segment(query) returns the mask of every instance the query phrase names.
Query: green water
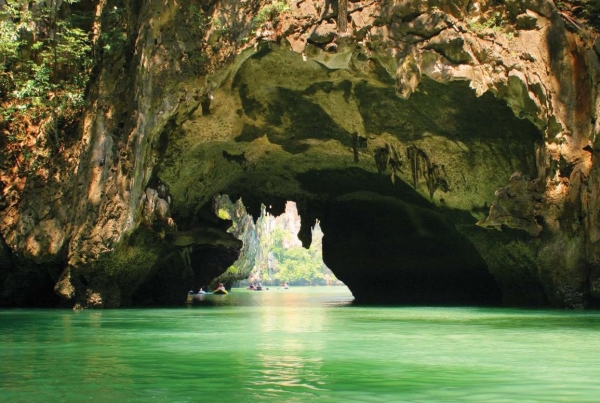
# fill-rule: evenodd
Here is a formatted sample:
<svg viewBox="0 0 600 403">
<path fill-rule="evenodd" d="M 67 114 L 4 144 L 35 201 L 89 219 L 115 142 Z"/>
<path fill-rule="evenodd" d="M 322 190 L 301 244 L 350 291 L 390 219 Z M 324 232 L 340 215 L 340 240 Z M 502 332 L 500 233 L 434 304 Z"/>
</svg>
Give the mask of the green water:
<svg viewBox="0 0 600 403">
<path fill-rule="evenodd" d="M 600 402 L 600 313 L 466 308 L 363 307 L 351 305 L 352 297 L 345 287 L 330 288 L 297 288 L 259 292 L 236 290 L 226 296 L 207 295 L 201 304 L 173 309 L 135 309 L 75 312 L 67 310 L 0 310 L 0 402 L 199 402 L 203 401 L 232 402 L 268 401 L 283 402 Z"/>
</svg>

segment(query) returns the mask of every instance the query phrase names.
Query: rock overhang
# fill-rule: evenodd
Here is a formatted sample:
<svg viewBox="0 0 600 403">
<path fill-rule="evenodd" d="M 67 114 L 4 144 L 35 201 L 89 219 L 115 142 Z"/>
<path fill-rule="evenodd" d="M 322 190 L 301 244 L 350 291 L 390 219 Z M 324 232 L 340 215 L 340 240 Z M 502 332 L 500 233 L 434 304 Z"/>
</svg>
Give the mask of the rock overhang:
<svg viewBox="0 0 600 403">
<path fill-rule="evenodd" d="M 432 194 L 427 184 L 428 170 L 436 169 L 446 182 L 447 188 L 433 191 L 432 203 L 467 210 L 475 210 L 492 201 L 494 192 L 516 171 L 535 177 L 534 147 L 544 136 L 530 121 L 516 117 L 504 101 L 488 92 L 479 97 L 465 80 L 440 83 L 425 76 L 407 100 L 397 95 L 393 76 L 373 57 L 367 58 L 359 46 L 352 46 L 345 67 L 332 69 L 276 44 L 265 43 L 264 48 L 249 56 L 243 55 L 242 60 L 215 91 L 209 114 L 198 111 L 169 136 L 170 147 L 156 173 L 171 186 L 175 201 L 174 214 L 184 216 L 190 211 L 187 203 L 206 203 L 210 196 L 221 192 L 233 195 L 253 193 L 257 196 L 293 200 L 326 198 L 340 193 L 333 178 L 325 191 L 311 192 L 306 178 L 320 170 L 341 173 L 340 181 L 345 182 L 343 171 L 364 171 L 365 175 L 354 175 L 354 190 L 369 190 L 373 183 L 368 174 L 378 174 L 375 154 L 387 147 L 396 150 L 397 165 L 393 173 L 386 167 L 386 174 L 417 187 L 417 191 L 426 197 Z M 420 160 L 408 156 L 410 146 L 419 152 Z M 387 179 L 393 189 L 395 180 Z"/>
<path fill-rule="evenodd" d="M 360 301 L 436 304 L 498 304 L 502 296 L 486 263 L 470 240 L 454 228 L 454 224 L 473 225 L 484 218 L 496 192 L 515 171 L 531 177 L 537 176 L 534 149 L 544 137 L 537 125 L 516 115 L 506 101 L 489 92 L 478 94 L 465 79 L 440 82 L 423 75 L 409 97 L 399 96 L 393 70 L 385 67 L 377 56 L 369 56 L 356 43 L 331 65 L 327 53 L 314 51 L 314 60 L 273 43 L 266 43 L 252 55 L 245 54 L 214 90 L 209 112 L 197 110 L 173 135 L 156 175 L 169 184 L 174 198 L 173 218 L 183 227 L 200 223 L 194 214 L 209 202 L 211 195 L 222 193 L 242 199 L 249 214 L 259 215 L 263 203 L 273 215 L 281 211 L 287 200 L 297 201 L 302 219 L 301 238 L 305 246 L 310 244 L 310 229 L 318 218 L 324 230 L 324 255 L 335 274 L 353 288 Z M 365 285 L 366 280 L 378 285 L 389 283 L 376 292 Z M 386 213 L 387 228 L 378 224 Z M 368 242 L 376 248 L 359 247 Z M 358 225 L 354 219 L 359 216 L 364 217 Z M 375 267 L 363 267 L 368 261 Z M 345 218 L 339 211 L 349 212 Z"/>
</svg>

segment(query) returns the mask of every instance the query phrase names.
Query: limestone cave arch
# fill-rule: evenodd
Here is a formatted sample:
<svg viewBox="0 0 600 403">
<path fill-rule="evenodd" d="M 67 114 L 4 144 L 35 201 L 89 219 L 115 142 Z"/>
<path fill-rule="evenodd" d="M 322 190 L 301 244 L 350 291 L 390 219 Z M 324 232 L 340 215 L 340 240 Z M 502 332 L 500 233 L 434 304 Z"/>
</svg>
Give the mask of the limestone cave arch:
<svg viewBox="0 0 600 403">
<path fill-rule="evenodd" d="M 117 306 L 178 303 L 194 275 L 190 269 L 192 256 L 217 276 L 239 255 L 240 241 L 226 234 L 227 223 L 216 221 L 210 207 L 212 196 L 222 193 L 241 198 L 253 214 L 263 202 L 276 212 L 286 200 L 296 201 L 307 217 L 299 238 L 307 245 L 310 223 L 318 217 L 325 233 L 325 258 L 361 302 L 492 304 L 577 307 L 600 306 L 600 250 L 597 163 L 600 122 L 597 118 L 598 41 L 551 2 L 498 3 L 443 0 L 429 2 L 349 1 L 346 30 L 322 9 L 323 1 L 207 1 L 202 7 L 151 1 L 138 4 L 121 32 L 129 38 L 118 50 L 102 53 L 89 90 L 90 104 L 82 123 L 81 137 L 75 140 L 48 182 L 19 179 L 1 186 L 10 197 L 2 201 L 0 252 L 0 305 L 25 305 L 38 300 L 28 291 L 42 290 L 49 305 L 58 299 L 71 306 Z M 100 29 L 113 29 L 115 3 L 99 3 Z"/>
<path fill-rule="evenodd" d="M 543 303 L 537 280 L 529 272 L 516 275 L 525 278 L 515 289 L 500 270 L 501 252 L 491 260 L 489 237 L 501 237 L 474 225 L 486 217 L 495 192 L 517 171 L 524 177 L 536 177 L 535 145 L 542 139 L 542 132 L 530 121 L 518 118 L 506 103 L 488 92 L 478 97 L 465 80 L 440 83 L 424 76 L 411 98 L 398 97 L 393 78 L 377 60 L 361 57 L 361 51 L 350 52 L 342 68 L 313 60 L 304 60 L 300 54 L 269 44 L 234 63 L 219 84 L 213 84 L 213 96 L 209 110 L 197 111 L 186 122 L 162 134 L 160 160 L 154 175 L 168 185 L 173 199 L 172 216 L 182 233 L 204 227 L 212 195 L 223 193 L 235 199 L 242 198 L 249 214 L 260 214 L 260 204 L 266 204 L 273 215 L 281 213 L 287 200 L 296 201 L 303 221 L 299 236 L 305 245 L 310 245 L 310 228 L 318 218 L 324 231 L 323 250 L 324 260 L 338 278 L 348 285 L 359 302 L 391 302 L 411 304 L 498 304 L 504 300 L 520 304 L 519 294 Z"/>
</svg>

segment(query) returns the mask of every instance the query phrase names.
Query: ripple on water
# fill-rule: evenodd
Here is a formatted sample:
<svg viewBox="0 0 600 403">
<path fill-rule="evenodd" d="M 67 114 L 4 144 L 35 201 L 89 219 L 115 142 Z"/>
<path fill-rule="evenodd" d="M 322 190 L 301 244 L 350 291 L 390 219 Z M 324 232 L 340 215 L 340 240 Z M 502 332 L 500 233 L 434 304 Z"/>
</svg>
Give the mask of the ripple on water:
<svg viewBox="0 0 600 403">
<path fill-rule="evenodd" d="M 207 298 L 208 303 L 174 309 L 141 309 L 72 312 L 67 311 L 13 310 L 0 312 L 0 401 L 56 401 L 195 402 L 209 399 L 218 401 L 327 402 L 597 402 L 600 394 L 600 351 L 594 348 L 600 328 L 600 314 L 596 312 L 573 312 L 506 309 L 381 307 L 351 306 L 352 297 L 347 291 L 313 289 L 271 290 L 267 292 L 234 291 L 223 298 Z"/>
</svg>

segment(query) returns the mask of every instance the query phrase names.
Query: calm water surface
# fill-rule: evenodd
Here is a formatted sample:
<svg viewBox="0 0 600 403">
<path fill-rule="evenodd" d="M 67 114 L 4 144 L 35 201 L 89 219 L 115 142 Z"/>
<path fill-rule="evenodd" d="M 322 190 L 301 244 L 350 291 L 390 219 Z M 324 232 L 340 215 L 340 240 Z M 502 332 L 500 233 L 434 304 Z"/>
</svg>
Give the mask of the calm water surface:
<svg viewBox="0 0 600 403">
<path fill-rule="evenodd" d="M 352 296 L 345 287 L 326 288 L 296 288 L 258 292 L 235 290 L 227 296 L 207 295 L 201 304 L 173 309 L 138 309 L 72 312 L 67 310 L 0 310 L 0 402 L 198 402 L 202 401 L 233 402 L 265 401 L 284 402 L 600 402 L 600 313 L 466 308 L 352 307 Z"/>
</svg>

